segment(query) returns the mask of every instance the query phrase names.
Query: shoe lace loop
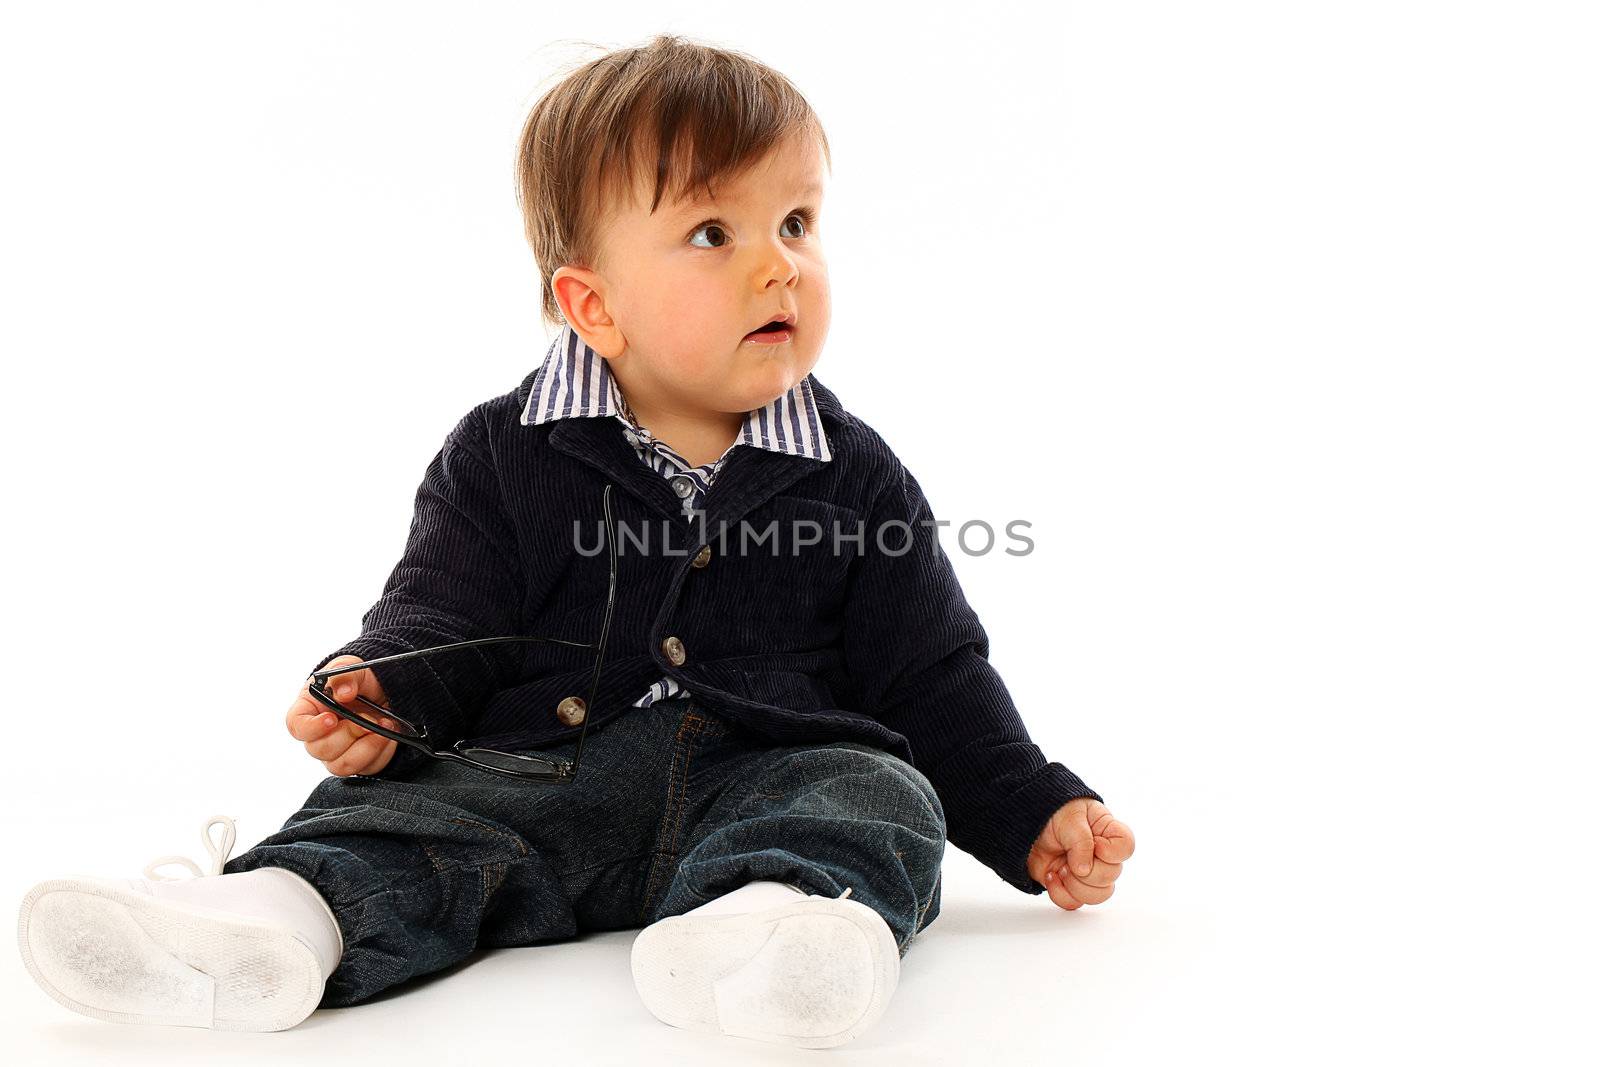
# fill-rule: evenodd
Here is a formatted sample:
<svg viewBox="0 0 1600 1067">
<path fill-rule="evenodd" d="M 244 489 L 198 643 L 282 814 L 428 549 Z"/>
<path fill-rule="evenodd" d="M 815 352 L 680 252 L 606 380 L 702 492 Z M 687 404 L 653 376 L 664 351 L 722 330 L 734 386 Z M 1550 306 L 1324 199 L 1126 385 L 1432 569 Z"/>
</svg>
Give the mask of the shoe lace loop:
<svg viewBox="0 0 1600 1067">
<path fill-rule="evenodd" d="M 225 815 L 215 815 L 206 821 L 202 831 L 202 839 L 211 858 L 210 871 L 204 872 L 189 858 L 179 855 L 164 856 L 153 860 L 143 868 L 145 877 L 152 880 L 182 880 L 177 877 L 157 873 L 157 868 L 169 864 L 181 864 L 191 872 L 191 877 L 219 876 L 236 842 L 235 819 Z M 220 843 L 214 842 L 211 832 L 212 825 L 221 824 L 223 828 Z"/>
</svg>

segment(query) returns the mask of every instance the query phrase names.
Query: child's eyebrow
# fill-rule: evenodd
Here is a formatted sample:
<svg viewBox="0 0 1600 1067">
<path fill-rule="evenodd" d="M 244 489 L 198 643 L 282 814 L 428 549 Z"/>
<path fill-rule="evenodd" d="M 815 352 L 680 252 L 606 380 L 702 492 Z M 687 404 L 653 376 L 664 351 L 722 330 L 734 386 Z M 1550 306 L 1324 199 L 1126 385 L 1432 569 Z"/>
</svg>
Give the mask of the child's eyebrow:
<svg viewBox="0 0 1600 1067">
<path fill-rule="evenodd" d="M 692 198 L 679 201 L 671 213 L 671 218 L 715 209 L 718 201 L 696 193 Z M 811 181 L 792 191 L 790 195 L 795 199 L 819 195 L 822 191 L 822 184 L 817 181 Z"/>
</svg>

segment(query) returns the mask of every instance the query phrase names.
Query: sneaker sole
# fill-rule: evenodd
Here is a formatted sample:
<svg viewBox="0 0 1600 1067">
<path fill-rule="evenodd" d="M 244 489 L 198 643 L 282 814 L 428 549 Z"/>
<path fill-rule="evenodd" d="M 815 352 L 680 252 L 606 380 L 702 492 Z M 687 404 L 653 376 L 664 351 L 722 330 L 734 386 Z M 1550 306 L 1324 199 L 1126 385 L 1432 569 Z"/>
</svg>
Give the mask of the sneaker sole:
<svg viewBox="0 0 1600 1067">
<path fill-rule="evenodd" d="M 897 984 L 900 963 L 897 945 L 889 927 L 871 907 L 851 899 L 815 897 L 762 910 L 736 914 L 670 916 L 648 926 L 634 941 L 630 960 L 636 988 L 652 1015 L 672 1026 L 807 1048 L 828 1048 L 850 1041 L 881 1017 Z"/>
<path fill-rule="evenodd" d="M 286 926 L 151 896 L 90 878 L 42 881 L 24 897 L 18 920 L 18 942 L 28 973 L 50 996 L 72 1011 L 108 1022 L 190 1026 L 239 1031 L 277 1031 L 297 1025 L 318 1006 L 325 984 L 315 953 Z"/>
</svg>

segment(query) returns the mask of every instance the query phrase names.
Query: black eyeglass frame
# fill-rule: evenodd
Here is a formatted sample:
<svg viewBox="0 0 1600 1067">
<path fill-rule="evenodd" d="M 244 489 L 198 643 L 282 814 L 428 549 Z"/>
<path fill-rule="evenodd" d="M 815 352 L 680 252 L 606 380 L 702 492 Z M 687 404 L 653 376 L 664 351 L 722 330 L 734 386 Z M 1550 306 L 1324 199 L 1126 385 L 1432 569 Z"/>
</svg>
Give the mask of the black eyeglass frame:
<svg viewBox="0 0 1600 1067">
<path fill-rule="evenodd" d="M 607 600 L 599 638 L 592 643 L 544 636 L 501 636 L 476 639 L 406 652 L 313 672 L 306 685 L 311 696 L 331 711 L 369 731 L 407 745 L 434 758 L 466 764 L 484 772 L 527 781 L 570 784 L 576 776 L 589 723 L 597 712 L 594 702 L 615 605 L 618 580 L 616 541 L 611 501 L 612 485 L 606 484 L 603 495 L 604 526 L 609 559 L 609 579 Z M 584 717 L 571 760 L 547 755 L 532 756 L 469 744 L 465 739 L 443 750 L 430 743 L 425 729 L 358 694 L 354 698 L 378 716 L 401 722 L 413 732 L 409 735 L 393 730 L 358 715 L 341 704 L 327 689 L 328 680 L 338 675 L 375 666 L 496 643 L 510 642 L 545 642 L 597 650 L 584 710 Z M 483 762 L 472 757 L 471 752 L 493 753 L 496 758 L 528 764 L 527 769 L 514 769 Z"/>
</svg>

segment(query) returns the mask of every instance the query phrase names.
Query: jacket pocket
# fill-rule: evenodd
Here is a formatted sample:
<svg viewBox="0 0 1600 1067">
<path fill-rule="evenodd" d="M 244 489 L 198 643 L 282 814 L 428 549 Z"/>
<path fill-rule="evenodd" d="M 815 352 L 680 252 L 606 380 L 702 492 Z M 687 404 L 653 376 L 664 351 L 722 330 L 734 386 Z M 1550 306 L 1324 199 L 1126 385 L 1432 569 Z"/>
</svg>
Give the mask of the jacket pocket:
<svg viewBox="0 0 1600 1067">
<path fill-rule="evenodd" d="M 827 683 L 817 676 L 797 671 L 773 670 L 746 670 L 742 672 L 746 698 L 752 701 L 790 710 L 803 712 L 818 711 L 845 714 L 837 708 L 835 697 Z"/>
</svg>

